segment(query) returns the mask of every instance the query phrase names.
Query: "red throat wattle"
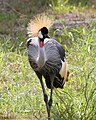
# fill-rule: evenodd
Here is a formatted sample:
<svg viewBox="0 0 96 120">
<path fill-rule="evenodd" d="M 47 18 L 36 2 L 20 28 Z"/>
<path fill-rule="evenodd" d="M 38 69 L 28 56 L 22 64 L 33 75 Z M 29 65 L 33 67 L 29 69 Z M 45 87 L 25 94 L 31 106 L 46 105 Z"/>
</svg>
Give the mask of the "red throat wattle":
<svg viewBox="0 0 96 120">
<path fill-rule="evenodd" d="M 43 47 L 44 46 L 44 42 L 40 42 L 40 47 Z"/>
</svg>

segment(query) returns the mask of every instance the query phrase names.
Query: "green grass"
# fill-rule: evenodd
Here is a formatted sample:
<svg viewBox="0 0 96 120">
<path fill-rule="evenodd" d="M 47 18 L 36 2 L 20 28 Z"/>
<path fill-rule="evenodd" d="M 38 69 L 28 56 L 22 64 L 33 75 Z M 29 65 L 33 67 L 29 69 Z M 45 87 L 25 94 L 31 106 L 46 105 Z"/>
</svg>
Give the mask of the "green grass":
<svg viewBox="0 0 96 120">
<path fill-rule="evenodd" d="M 71 48 L 68 48 L 68 59 L 70 70 L 70 77 L 69 81 L 66 85 L 64 90 L 58 90 L 58 93 L 56 90 L 56 95 L 59 100 L 58 105 L 57 103 L 53 110 L 55 120 L 95 120 L 96 116 L 96 77 L 96 40 L 95 36 L 96 30 L 96 25 L 92 28 L 77 28 L 73 29 L 73 27 L 69 32 L 68 30 L 67 36 L 70 31 L 72 35 L 73 38 L 74 36 L 74 40 L 72 43 L 72 39 L 68 39 L 66 40 L 71 40 Z"/>
<path fill-rule="evenodd" d="M 65 88 L 61 90 L 59 89 L 55 89 L 54 92 L 52 112 L 52 120 L 95 120 L 96 116 L 96 33 L 96 24 L 91 22 L 89 27 L 83 27 L 71 28 L 70 30 L 64 29 L 64 34 L 60 35 L 58 39 L 64 46 L 67 52 L 67 60 L 69 64 L 69 68 L 70 72 L 69 82 L 66 83 Z M 0 40 L 0 119 L 7 119 L 10 112 L 11 119 L 12 118 L 16 118 L 17 120 L 22 119 L 34 119 L 32 120 L 38 119 L 45 120 L 47 116 L 44 102 L 43 101 L 43 97 L 42 92 L 38 78 L 36 76 L 29 65 L 27 57 L 27 50 L 25 46 L 25 42 L 20 46 L 22 39 L 18 43 L 14 48 L 14 51 L 13 48 L 13 44 L 11 39 L 10 41 L 10 36 Z"/>
<path fill-rule="evenodd" d="M 92 2 L 91 0 L 84 0 L 86 1 L 82 0 L 51 0 L 50 3 L 50 5 L 49 5 L 55 13 L 63 14 L 69 12 L 74 12 L 72 13 L 77 12 L 82 12 L 83 10 L 83 12 L 91 8 L 91 11 L 93 9 L 94 11 L 96 7 L 95 6 L 96 2 Z"/>
<path fill-rule="evenodd" d="M 11 113 L 11 117 L 15 118 L 15 117 L 19 119 L 18 117 L 20 117 L 24 115 L 26 118 L 26 115 L 31 116 L 32 119 L 32 116 L 38 116 L 38 117 L 42 116 L 43 113 L 42 112 L 45 112 L 43 106 L 41 105 L 45 103 L 42 102 L 42 98 L 43 99 L 40 93 L 41 89 L 39 83 L 39 81 L 36 76 L 32 71 L 28 63 L 27 57 L 26 54 L 26 48 L 22 53 L 19 51 L 12 52 L 8 50 L 8 52 L 6 51 L 1 47 L 0 56 L 0 116 L 5 117 L 6 119 L 9 110 Z M 41 113 L 42 108 L 43 110 Z M 40 102 L 41 104 L 38 103 Z M 1 119 L 3 119 L 2 117 Z M 7 39 L 6 40 L 7 42 Z M 10 43 L 11 45 L 11 42 Z"/>
<path fill-rule="evenodd" d="M 34 1 L 34 6 L 32 7 L 33 4 L 31 2 L 21 3 L 20 1 L 16 2 L 12 1 L 9 2 L 9 6 L 13 6 L 12 7 L 10 12 L 0 12 L 0 120 L 5 120 L 10 117 L 17 120 L 43 120 L 47 119 L 47 115 L 45 105 L 43 101 L 43 97 L 41 87 L 38 79 L 31 68 L 28 62 L 26 44 L 27 37 L 26 36 L 26 31 L 18 31 L 17 27 L 18 28 L 25 27 L 27 22 L 29 18 L 38 13 L 38 9 L 35 11 L 39 4 L 43 3 L 45 8 L 50 2 L 52 6 L 53 13 L 65 13 L 70 11 L 73 12 L 83 11 L 89 10 L 91 5 L 89 0 L 86 5 L 86 1 L 81 0 L 81 3 L 77 1 L 71 0 L 66 0 L 62 2 L 62 0 L 53 0 L 46 2 L 42 2 L 37 5 Z M 70 73 L 69 80 L 66 84 L 64 89 L 54 89 L 52 113 L 52 120 L 96 120 L 96 22 L 90 22 L 86 27 L 82 26 L 76 27 L 73 26 L 69 29 L 64 28 L 61 35 L 56 39 L 64 46 L 66 51 L 66 55 L 69 65 L 69 69 Z M 51 31 L 49 36 L 53 36 L 55 32 Z M 93 4 L 92 12 L 95 7 Z M 30 6 L 27 7 L 25 12 L 25 6 Z M 49 91 L 46 87 L 46 89 L 49 94 Z"/>
</svg>

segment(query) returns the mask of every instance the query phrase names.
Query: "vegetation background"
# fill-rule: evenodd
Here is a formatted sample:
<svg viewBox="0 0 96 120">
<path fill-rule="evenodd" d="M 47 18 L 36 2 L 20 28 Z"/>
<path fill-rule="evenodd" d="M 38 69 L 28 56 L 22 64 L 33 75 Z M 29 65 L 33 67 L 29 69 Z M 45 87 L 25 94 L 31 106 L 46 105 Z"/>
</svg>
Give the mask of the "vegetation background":
<svg viewBox="0 0 96 120">
<path fill-rule="evenodd" d="M 52 120 L 96 120 L 96 0 L 0 0 L 0 120 L 46 120 L 47 118 L 45 109 L 45 105 L 43 99 L 41 87 L 38 79 L 32 70 L 28 62 L 27 55 L 26 42 L 28 38 L 26 28 L 28 23 L 30 19 L 34 17 L 35 15 L 44 13 L 48 15 L 53 21 L 53 25 L 50 31 L 50 36 L 54 38 L 60 42 L 64 47 L 66 51 L 66 58 L 69 64 L 69 68 L 70 72 L 69 80 L 66 84 L 64 89 L 54 89 L 54 98 L 52 110 Z"/>
</svg>

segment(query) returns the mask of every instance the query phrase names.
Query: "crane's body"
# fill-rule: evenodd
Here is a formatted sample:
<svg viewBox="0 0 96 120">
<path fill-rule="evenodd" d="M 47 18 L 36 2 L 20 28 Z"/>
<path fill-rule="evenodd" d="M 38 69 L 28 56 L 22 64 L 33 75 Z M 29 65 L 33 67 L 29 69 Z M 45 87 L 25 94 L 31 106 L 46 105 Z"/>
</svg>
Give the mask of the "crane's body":
<svg viewBox="0 0 96 120">
<path fill-rule="evenodd" d="M 55 76 L 54 80 L 53 85 L 55 88 L 63 88 L 64 82 L 65 82 L 64 79 L 64 67 L 65 67 L 64 65 L 65 61 L 64 56 L 65 58 L 65 52 L 62 46 L 57 41 L 53 39 L 47 38 L 44 40 L 44 46 L 42 47 L 39 46 L 39 41 L 38 37 L 34 37 L 36 38 L 31 38 L 29 39 L 27 44 L 28 48 L 28 56 L 30 64 L 33 69 L 36 73 L 38 72 L 39 74 L 44 76 L 46 83 L 47 87 L 50 88 L 51 88 L 51 81 L 50 74 L 54 74 Z"/>
<path fill-rule="evenodd" d="M 48 120 L 50 120 L 50 112 L 52 104 L 52 96 L 53 88 L 63 88 L 66 79 L 67 81 L 68 79 L 68 69 L 67 64 L 65 60 L 65 51 L 60 43 L 55 40 L 50 38 L 48 35 L 48 30 L 46 26 L 40 26 L 40 27 L 37 32 L 32 31 L 32 33 L 34 32 L 36 36 L 36 37 L 29 38 L 27 42 L 28 54 L 28 59 L 31 66 L 35 72 L 39 79 L 41 84 L 44 96 L 44 102 L 45 100 L 48 116 Z M 37 20 L 37 18 L 34 23 L 33 20 L 31 24 L 29 24 L 29 29 L 28 27 L 29 32 L 27 33 L 31 34 L 30 29 L 34 30 L 33 29 L 32 27 L 35 25 L 38 29 L 38 25 L 35 23 L 39 21 L 39 23 L 43 21 L 45 24 L 47 20 L 48 24 L 49 22 L 49 20 L 42 18 L 41 18 Z M 48 97 L 45 91 L 44 85 L 42 79 L 42 75 L 45 78 L 46 84 L 49 89 L 51 89 L 50 98 L 48 101 Z"/>
</svg>

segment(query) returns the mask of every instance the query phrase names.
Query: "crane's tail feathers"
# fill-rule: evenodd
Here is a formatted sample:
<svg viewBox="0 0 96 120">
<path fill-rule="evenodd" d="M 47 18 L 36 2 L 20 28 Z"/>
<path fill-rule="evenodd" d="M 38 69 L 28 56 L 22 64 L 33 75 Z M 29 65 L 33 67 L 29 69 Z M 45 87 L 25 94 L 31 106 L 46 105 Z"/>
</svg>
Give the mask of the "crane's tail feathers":
<svg viewBox="0 0 96 120">
<path fill-rule="evenodd" d="M 51 21 L 47 16 L 43 15 L 38 15 L 33 19 L 35 20 L 30 20 L 29 24 L 28 22 L 27 32 L 29 37 L 36 37 L 38 35 L 38 31 L 43 27 L 47 27 L 48 30 L 52 23 Z"/>
</svg>

